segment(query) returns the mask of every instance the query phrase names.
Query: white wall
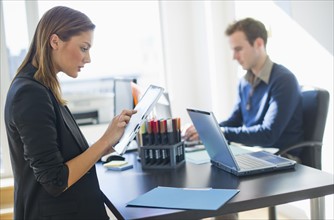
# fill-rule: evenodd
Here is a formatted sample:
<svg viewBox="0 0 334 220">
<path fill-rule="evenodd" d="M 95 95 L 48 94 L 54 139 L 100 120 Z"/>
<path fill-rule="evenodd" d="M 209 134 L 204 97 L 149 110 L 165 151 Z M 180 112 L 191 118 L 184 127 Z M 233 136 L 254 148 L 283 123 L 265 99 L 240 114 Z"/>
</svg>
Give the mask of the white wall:
<svg viewBox="0 0 334 220">
<path fill-rule="evenodd" d="M 212 2 L 204 1 L 160 1 L 165 63 L 165 70 L 167 81 L 167 86 L 172 104 L 173 115 L 181 118 L 182 124 L 190 122 L 189 118 L 186 112 L 186 108 L 200 108 L 206 110 L 213 110 L 217 114 L 218 118 L 225 117 L 229 114 L 235 99 L 235 95 L 237 78 L 236 71 L 236 64 L 231 61 L 232 56 L 227 44 L 227 40 L 224 34 L 225 28 L 230 21 L 234 19 L 234 4 L 228 1 L 216 1 Z"/>
<path fill-rule="evenodd" d="M 306 1 L 283 1 L 277 0 L 274 2 L 278 5 L 289 15 L 297 22 L 319 42 L 329 52 L 333 55 L 333 25 L 334 20 L 333 15 L 334 1 L 330 0 Z"/>
</svg>

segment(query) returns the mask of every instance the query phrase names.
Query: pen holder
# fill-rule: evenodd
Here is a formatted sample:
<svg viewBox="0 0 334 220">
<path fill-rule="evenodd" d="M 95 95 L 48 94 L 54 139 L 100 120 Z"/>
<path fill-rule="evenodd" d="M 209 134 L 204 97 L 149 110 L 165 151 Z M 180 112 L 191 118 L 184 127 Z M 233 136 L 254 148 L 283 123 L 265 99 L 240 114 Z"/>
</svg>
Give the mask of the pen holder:
<svg viewBox="0 0 334 220">
<path fill-rule="evenodd" d="M 152 145 L 144 146 L 140 147 L 140 155 L 142 167 L 144 169 L 167 169 L 176 168 L 182 165 L 185 161 L 184 141 L 171 145 Z"/>
</svg>

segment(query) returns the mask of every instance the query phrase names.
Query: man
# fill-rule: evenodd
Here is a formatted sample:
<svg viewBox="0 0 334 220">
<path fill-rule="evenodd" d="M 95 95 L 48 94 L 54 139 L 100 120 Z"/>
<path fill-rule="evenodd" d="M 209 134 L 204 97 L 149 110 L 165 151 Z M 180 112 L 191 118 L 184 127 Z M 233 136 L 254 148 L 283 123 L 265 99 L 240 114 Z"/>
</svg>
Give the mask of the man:
<svg viewBox="0 0 334 220">
<path fill-rule="evenodd" d="M 251 18 L 247 18 L 235 22 L 226 29 L 226 35 L 228 36 L 230 45 L 233 51 L 233 58 L 247 71 L 244 77 L 240 79 L 238 90 L 238 100 L 231 115 L 227 120 L 220 123 L 222 129 L 227 140 L 231 142 L 237 142 L 245 145 L 252 146 L 273 147 L 283 149 L 299 142 L 303 140 L 302 117 L 302 101 L 300 87 L 295 76 L 289 70 L 283 66 L 272 62 L 266 52 L 267 32 L 264 25 L 260 22 Z M 185 138 L 191 141 L 200 139 L 193 125 L 185 131 Z M 298 156 L 298 151 L 292 152 L 293 155 Z"/>
</svg>

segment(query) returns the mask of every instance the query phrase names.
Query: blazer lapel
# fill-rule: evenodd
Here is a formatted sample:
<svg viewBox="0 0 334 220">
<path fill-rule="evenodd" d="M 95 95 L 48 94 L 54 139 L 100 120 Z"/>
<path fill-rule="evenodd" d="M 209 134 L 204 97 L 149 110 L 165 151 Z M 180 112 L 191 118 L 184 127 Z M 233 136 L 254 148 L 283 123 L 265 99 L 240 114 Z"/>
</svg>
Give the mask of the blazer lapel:
<svg viewBox="0 0 334 220">
<path fill-rule="evenodd" d="M 82 150 L 85 151 L 89 146 L 86 140 L 80 130 L 72 115 L 67 107 L 68 106 L 61 106 L 60 104 L 60 111 L 65 122 L 70 131 Z"/>
</svg>

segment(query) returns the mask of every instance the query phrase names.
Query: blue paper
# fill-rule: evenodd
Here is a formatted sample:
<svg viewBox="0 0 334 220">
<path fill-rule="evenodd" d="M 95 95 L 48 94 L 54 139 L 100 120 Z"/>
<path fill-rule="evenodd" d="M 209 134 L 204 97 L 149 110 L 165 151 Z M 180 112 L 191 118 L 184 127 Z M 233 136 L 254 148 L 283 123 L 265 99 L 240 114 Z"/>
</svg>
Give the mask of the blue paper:
<svg viewBox="0 0 334 220">
<path fill-rule="evenodd" d="M 159 186 L 129 202 L 128 202 L 127 206 L 132 206 L 153 207 L 158 208 L 181 209 L 208 210 L 216 210 L 218 209 L 227 202 L 240 191 L 236 189 L 222 189 L 200 188 L 185 188 L 163 187 Z"/>
</svg>

